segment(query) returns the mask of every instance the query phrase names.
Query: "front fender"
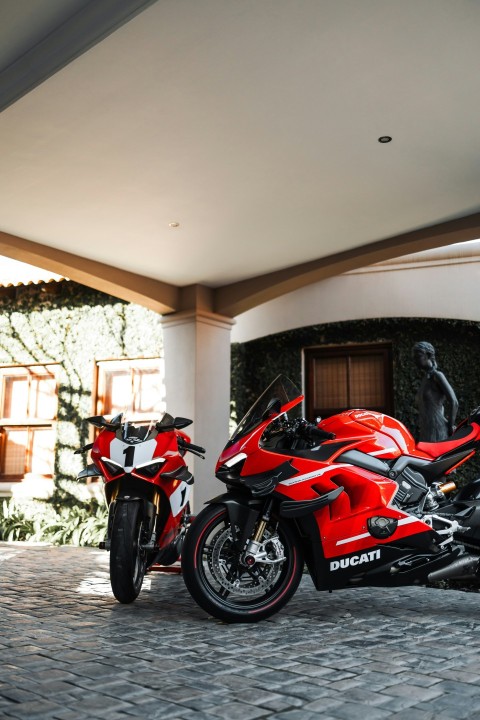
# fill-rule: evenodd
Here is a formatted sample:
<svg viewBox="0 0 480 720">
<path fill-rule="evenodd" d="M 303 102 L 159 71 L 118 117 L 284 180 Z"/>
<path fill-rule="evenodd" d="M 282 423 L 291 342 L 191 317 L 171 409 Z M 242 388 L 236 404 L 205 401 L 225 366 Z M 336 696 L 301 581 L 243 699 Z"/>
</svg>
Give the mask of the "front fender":
<svg viewBox="0 0 480 720">
<path fill-rule="evenodd" d="M 153 532 L 156 513 L 155 505 L 146 498 L 142 497 L 127 497 L 119 496 L 109 505 L 109 513 L 107 535 L 107 540 L 110 540 L 113 526 L 113 522 L 116 510 L 119 505 L 125 503 L 136 503 L 141 506 L 142 514 L 142 520 L 145 524 L 145 529 L 149 538 Z"/>
</svg>

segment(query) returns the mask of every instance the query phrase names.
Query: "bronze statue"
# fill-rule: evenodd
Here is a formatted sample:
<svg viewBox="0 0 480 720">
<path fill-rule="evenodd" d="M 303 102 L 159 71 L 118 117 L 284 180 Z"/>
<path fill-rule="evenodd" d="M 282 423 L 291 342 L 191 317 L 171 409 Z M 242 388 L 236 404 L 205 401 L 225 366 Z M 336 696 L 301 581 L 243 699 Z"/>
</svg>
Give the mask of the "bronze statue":
<svg viewBox="0 0 480 720">
<path fill-rule="evenodd" d="M 421 383 L 416 396 L 416 402 L 419 413 L 419 441 L 428 442 L 438 442 L 446 439 L 453 434 L 458 407 L 458 403 L 455 393 L 443 373 L 437 367 L 434 348 L 430 343 L 423 341 L 415 344 L 413 348 L 413 356 L 416 364 L 424 373 Z M 446 416 L 445 413 L 445 402 L 446 404 Z"/>
</svg>

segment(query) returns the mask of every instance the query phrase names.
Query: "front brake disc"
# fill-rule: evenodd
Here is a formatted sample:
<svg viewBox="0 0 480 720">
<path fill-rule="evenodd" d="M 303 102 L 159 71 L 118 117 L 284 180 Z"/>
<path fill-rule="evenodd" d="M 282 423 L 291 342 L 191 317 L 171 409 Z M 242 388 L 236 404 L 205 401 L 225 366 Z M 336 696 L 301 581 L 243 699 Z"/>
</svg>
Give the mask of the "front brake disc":
<svg viewBox="0 0 480 720">
<path fill-rule="evenodd" d="M 281 564 L 263 564 L 257 563 L 252 569 L 239 564 L 238 553 L 235 549 L 230 528 L 225 528 L 217 533 L 211 540 L 208 561 L 210 571 L 215 580 L 225 589 L 230 592 L 246 596 L 255 595 L 266 590 L 275 583 L 281 571 Z"/>
</svg>

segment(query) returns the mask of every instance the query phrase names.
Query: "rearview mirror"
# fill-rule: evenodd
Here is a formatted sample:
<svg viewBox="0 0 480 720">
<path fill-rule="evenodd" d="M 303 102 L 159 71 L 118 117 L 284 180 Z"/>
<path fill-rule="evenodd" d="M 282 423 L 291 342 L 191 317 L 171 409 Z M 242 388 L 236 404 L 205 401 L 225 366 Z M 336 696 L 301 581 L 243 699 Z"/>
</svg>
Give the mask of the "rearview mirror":
<svg viewBox="0 0 480 720">
<path fill-rule="evenodd" d="M 87 422 L 99 428 L 107 428 L 111 430 L 117 430 L 121 425 L 122 414 L 119 414 L 110 421 L 106 420 L 106 418 L 102 416 L 95 416 L 87 418 Z"/>
<path fill-rule="evenodd" d="M 186 418 L 180 417 L 175 417 L 173 425 L 174 425 L 175 429 L 182 429 L 192 424 L 194 422 L 191 420 Z"/>
<path fill-rule="evenodd" d="M 156 424 L 157 431 L 166 431 L 174 429 L 182 429 L 188 426 L 194 422 L 189 419 L 181 417 L 177 417 L 173 418 L 166 415 L 162 421 L 162 422 Z M 164 422 L 166 418 L 168 422 Z"/>
</svg>

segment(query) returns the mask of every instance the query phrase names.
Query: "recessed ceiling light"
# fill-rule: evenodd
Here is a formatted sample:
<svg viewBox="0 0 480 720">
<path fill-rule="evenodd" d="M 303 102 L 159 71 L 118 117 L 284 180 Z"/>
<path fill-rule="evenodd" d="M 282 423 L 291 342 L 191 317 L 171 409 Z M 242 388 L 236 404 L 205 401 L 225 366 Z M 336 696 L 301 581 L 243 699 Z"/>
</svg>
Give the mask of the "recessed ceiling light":
<svg viewBox="0 0 480 720">
<path fill-rule="evenodd" d="M 392 141 L 392 137 L 390 136 L 380 136 L 377 141 L 383 144 L 388 143 Z"/>
<path fill-rule="evenodd" d="M 170 222 L 168 227 L 175 228 L 179 227 L 180 223 L 178 222 Z"/>
</svg>

